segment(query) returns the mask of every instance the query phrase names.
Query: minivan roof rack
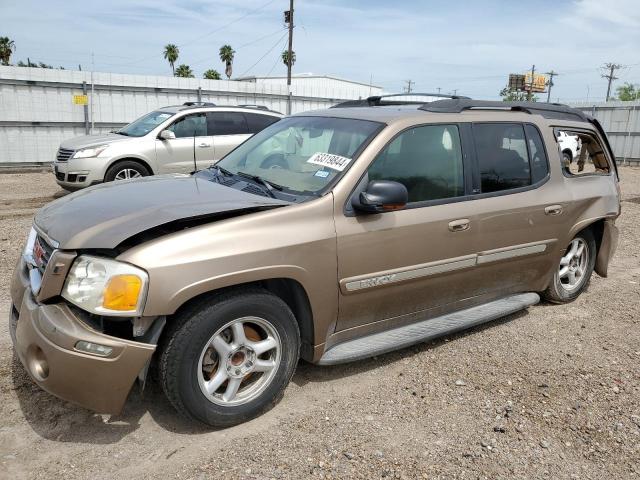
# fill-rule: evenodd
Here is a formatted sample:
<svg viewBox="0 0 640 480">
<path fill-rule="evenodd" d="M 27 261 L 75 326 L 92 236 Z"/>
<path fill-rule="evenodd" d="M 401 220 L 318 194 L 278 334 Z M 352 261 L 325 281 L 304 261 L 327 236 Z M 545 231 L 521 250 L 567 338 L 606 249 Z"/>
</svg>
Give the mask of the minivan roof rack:
<svg viewBox="0 0 640 480">
<path fill-rule="evenodd" d="M 391 97 L 405 97 L 424 96 L 449 99 L 467 99 L 470 97 L 433 93 L 412 93 L 389 94 L 385 95 L 371 96 L 365 99 L 353 100 L 344 101 L 329 108 L 367 107 L 376 106 L 399 105 L 409 105 L 414 104 L 421 105 L 425 103 L 424 101 L 414 100 L 386 100 Z"/>
<path fill-rule="evenodd" d="M 457 98 L 457 99 L 440 100 L 423 104 L 419 109 L 425 111 L 435 113 L 460 113 L 466 110 L 500 110 L 524 112 L 530 114 L 538 114 L 546 118 L 580 121 L 589 121 L 590 117 L 580 110 L 558 103 L 534 102 L 517 102 L 489 101 Z"/>
<path fill-rule="evenodd" d="M 194 101 L 183 102 L 183 106 L 203 107 L 217 106 L 216 105 L 216 104 L 210 102 Z"/>
<path fill-rule="evenodd" d="M 239 106 L 237 107 L 250 108 L 264 110 L 270 110 L 269 108 L 263 105 L 251 104 L 241 104 L 236 106 Z"/>
</svg>

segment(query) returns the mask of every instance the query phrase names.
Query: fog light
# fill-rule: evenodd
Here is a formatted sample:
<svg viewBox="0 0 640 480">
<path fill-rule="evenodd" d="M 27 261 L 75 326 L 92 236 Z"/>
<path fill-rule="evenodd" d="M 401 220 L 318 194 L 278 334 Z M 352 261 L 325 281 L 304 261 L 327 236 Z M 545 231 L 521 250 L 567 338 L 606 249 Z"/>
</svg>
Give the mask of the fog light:
<svg viewBox="0 0 640 480">
<path fill-rule="evenodd" d="M 75 346 L 75 349 L 79 351 L 95 355 L 104 357 L 109 356 L 112 352 L 114 348 L 103 345 L 84 341 L 78 341 Z"/>
</svg>

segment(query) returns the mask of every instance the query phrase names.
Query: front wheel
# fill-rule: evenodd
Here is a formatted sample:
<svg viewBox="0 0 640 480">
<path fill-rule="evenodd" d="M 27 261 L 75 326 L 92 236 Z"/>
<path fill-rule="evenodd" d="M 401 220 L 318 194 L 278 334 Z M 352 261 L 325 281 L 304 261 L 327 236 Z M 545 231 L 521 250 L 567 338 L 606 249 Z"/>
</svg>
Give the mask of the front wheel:
<svg viewBox="0 0 640 480">
<path fill-rule="evenodd" d="M 251 419 L 267 411 L 279 401 L 295 369 L 299 357 L 300 337 L 297 322 L 292 312 L 281 299 L 260 289 L 244 293 L 226 294 L 179 315 L 169 328 L 160 360 L 160 373 L 162 385 L 166 395 L 175 408 L 184 415 L 215 427 L 228 427 Z"/>
<path fill-rule="evenodd" d="M 150 175 L 150 173 L 146 167 L 137 161 L 129 160 L 121 161 L 111 166 L 107 171 L 105 175 L 104 181 L 107 182 L 132 179 L 133 178 L 138 178 Z"/>
<path fill-rule="evenodd" d="M 590 230 L 584 230 L 577 235 L 569 244 L 559 261 L 557 267 L 554 272 L 553 278 L 548 288 L 543 292 L 543 296 L 549 301 L 556 303 L 566 303 L 575 300 L 587 287 L 595 265 L 596 257 L 596 245 L 594 237 Z"/>
</svg>

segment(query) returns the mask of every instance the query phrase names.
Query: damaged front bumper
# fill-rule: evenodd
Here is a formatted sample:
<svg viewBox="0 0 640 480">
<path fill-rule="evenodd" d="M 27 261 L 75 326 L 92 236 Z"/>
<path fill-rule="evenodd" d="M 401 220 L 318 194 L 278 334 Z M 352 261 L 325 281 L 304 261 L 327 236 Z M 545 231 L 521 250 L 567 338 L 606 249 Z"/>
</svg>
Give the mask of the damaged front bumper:
<svg viewBox="0 0 640 480">
<path fill-rule="evenodd" d="M 106 335 L 91 328 L 65 303 L 47 304 L 39 303 L 32 292 L 25 262 L 21 259 L 14 273 L 11 287 L 12 303 L 10 313 L 10 331 L 17 356 L 35 382 L 43 389 L 56 396 L 100 413 L 116 414 L 120 412 L 135 380 L 141 371 L 145 372 L 156 345 L 128 340 Z M 103 357 L 78 351 L 78 342 L 104 346 L 109 353 Z"/>
</svg>

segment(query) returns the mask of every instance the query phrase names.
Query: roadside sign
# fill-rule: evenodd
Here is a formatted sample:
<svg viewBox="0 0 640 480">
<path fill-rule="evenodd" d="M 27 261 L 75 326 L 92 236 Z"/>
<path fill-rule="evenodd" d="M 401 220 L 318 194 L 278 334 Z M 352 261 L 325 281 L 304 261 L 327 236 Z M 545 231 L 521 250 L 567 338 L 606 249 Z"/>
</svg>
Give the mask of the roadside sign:
<svg viewBox="0 0 640 480">
<path fill-rule="evenodd" d="M 77 105 L 88 105 L 88 96 L 86 95 L 73 95 L 73 103 Z"/>
<path fill-rule="evenodd" d="M 529 92 L 530 88 L 532 92 L 539 93 L 544 93 L 546 90 L 547 80 L 547 76 L 542 74 L 535 74 L 533 78 L 533 84 L 531 81 L 531 72 L 525 74 L 525 90 Z"/>
</svg>

